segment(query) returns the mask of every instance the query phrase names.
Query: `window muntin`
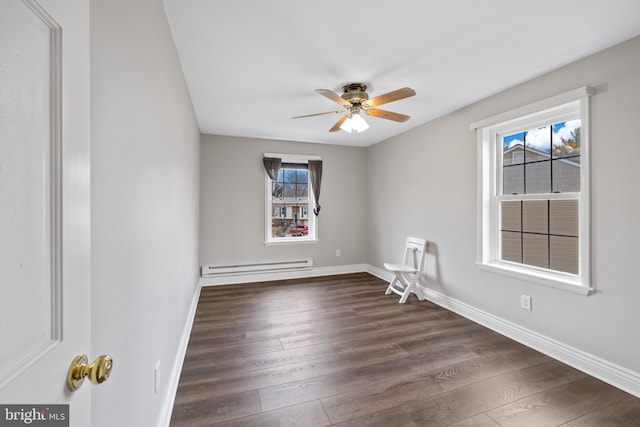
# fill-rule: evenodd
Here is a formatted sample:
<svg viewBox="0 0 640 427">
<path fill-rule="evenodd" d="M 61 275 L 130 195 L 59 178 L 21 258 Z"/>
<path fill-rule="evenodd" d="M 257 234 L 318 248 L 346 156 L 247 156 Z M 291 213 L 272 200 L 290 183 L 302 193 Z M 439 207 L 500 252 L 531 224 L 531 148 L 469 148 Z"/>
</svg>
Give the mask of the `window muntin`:
<svg viewBox="0 0 640 427">
<path fill-rule="evenodd" d="M 576 275 L 579 273 L 579 233 L 578 229 L 579 213 L 579 199 L 567 199 L 555 200 L 547 198 L 545 199 L 517 200 L 502 200 L 500 204 L 501 231 L 500 260 L 523 264 L 545 269 L 554 270 Z"/>
<path fill-rule="evenodd" d="M 502 166 L 502 173 L 503 181 L 502 194 L 531 194 L 580 192 L 580 137 L 581 121 L 579 117 L 575 119 L 564 121 L 522 132 L 501 136 L 503 153 Z"/>
<path fill-rule="evenodd" d="M 484 269 L 584 295 L 590 294 L 589 175 L 588 167 L 589 117 L 589 98 L 594 92 L 592 88 L 584 87 L 473 123 L 470 128 L 477 130 L 479 147 L 478 198 L 479 219 L 478 226 L 478 265 Z"/>
<path fill-rule="evenodd" d="M 577 275 L 579 271 L 579 235 L 577 225 L 579 221 L 580 160 L 580 118 L 574 118 L 520 132 L 496 135 L 496 143 L 501 144 L 502 158 L 501 170 L 502 190 L 498 189 L 500 231 L 499 260 Z M 517 197 L 523 194 L 538 194 L 539 198 L 525 200 Z M 569 199 L 556 200 L 554 194 L 569 193 Z"/>
</svg>

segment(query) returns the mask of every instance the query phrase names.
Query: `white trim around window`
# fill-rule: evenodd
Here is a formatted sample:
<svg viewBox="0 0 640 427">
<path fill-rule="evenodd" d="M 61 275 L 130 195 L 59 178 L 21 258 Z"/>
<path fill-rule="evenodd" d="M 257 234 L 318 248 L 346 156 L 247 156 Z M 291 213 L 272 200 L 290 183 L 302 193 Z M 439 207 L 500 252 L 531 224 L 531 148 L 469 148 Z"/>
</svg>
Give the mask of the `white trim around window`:
<svg viewBox="0 0 640 427">
<path fill-rule="evenodd" d="M 282 245 L 313 244 L 318 243 L 318 218 L 312 213 L 314 200 L 311 184 L 311 180 L 309 180 L 308 185 L 309 205 L 307 209 L 310 214 L 303 218 L 307 222 L 309 229 L 308 234 L 296 237 L 288 237 L 274 238 L 271 232 L 273 220 L 272 212 L 271 180 L 265 172 L 265 237 L 264 244 L 268 246 L 271 245 Z M 280 158 L 283 164 L 307 164 L 311 160 L 322 160 L 320 156 L 314 155 L 280 154 L 276 153 L 264 153 L 264 157 Z"/>
<path fill-rule="evenodd" d="M 593 291 L 590 280 L 590 219 L 589 158 L 590 130 L 589 100 L 594 91 L 591 87 L 583 87 L 578 89 L 473 123 L 469 127 L 477 132 L 478 156 L 477 160 L 478 180 L 477 264 L 481 269 L 587 296 Z M 564 194 L 542 193 L 547 199 L 573 199 L 579 201 L 579 273 L 575 274 L 518 263 L 501 260 L 500 235 L 501 225 L 499 202 L 510 196 L 502 196 L 502 141 L 501 136 L 563 121 L 572 117 L 579 117 L 581 121 L 580 148 L 581 164 L 579 193 Z M 516 197 L 523 200 L 540 198 L 540 195 L 521 194 Z"/>
</svg>

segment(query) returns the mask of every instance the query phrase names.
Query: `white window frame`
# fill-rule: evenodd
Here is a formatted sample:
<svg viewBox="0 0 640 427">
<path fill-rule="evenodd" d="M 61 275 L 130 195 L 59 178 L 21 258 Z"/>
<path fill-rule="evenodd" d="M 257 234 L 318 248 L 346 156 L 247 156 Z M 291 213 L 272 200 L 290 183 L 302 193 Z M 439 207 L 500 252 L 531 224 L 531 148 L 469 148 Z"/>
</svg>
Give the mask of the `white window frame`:
<svg viewBox="0 0 640 427">
<path fill-rule="evenodd" d="M 470 128 L 477 131 L 478 157 L 478 221 L 477 228 L 478 232 L 477 265 L 482 269 L 582 295 L 589 295 L 593 290 L 590 283 L 590 187 L 589 159 L 590 129 L 589 99 L 594 93 L 593 88 L 584 87 L 470 124 Z M 498 198 L 501 194 L 502 136 L 517 132 L 564 121 L 569 117 L 575 118 L 576 112 L 581 118 L 581 151 L 580 192 L 568 195 L 558 194 L 550 197 L 559 199 L 569 197 L 579 200 L 579 271 L 578 275 L 500 260 L 500 224 Z M 518 195 L 520 199 L 539 199 L 541 195 Z"/>
<path fill-rule="evenodd" d="M 272 213 L 272 181 L 265 171 L 265 236 L 264 245 L 314 244 L 318 242 L 318 218 L 312 213 L 315 202 L 311 180 L 308 181 L 309 209 L 311 212 L 306 220 L 309 227 L 309 232 L 306 236 L 273 238 L 271 231 L 273 218 Z M 314 155 L 300 155 L 288 154 L 264 153 L 264 157 L 280 158 L 282 163 L 307 164 L 311 160 L 322 160 L 320 156 Z"/>
</svg>

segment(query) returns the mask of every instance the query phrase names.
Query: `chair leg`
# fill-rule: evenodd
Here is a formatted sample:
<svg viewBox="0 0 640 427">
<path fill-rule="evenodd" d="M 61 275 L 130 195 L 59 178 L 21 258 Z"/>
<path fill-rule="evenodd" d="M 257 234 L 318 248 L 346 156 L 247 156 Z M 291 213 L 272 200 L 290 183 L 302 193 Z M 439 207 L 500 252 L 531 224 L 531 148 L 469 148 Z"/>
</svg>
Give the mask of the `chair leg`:
<svg viewBox="0 0 640 427">
<path fill-rule="evenodd" d="M 404 276 L 399 278 L 399 280 L 401 283 L 404 290 L 399 301 L 400 304 L 405 304 L 411 292 L 411 282 L 407 283 Z"/>
<path fill-rule="evenodd" d="M 417 285 L 417 282 L 416 284 L 413 291 L 419 301 L 423 301 L 427 299 L 426 298 L 423 293 Z"/>
<path fill-rule="evenodd" d="M 393 279 L 385 291 L 385 295 L 391 294 L 392 292 L 400 295 L 401 297 L 399 301 L 400 304 L 405 304 L 411 293 L 415 294 L 419 301 L 423 301 L 426 299 L 424 295 L 417 285 L 420 275 L 414 275 L 413 277 L 402 274 L 398 274 Z"/>
<path fill-rule="evenodd" d="M 420 302 L 426 299 L 425 298 L 421 291 L 417 286 L 417 282 L 420 276 L 419 274 L 415 274 L 411 279 L 407 285 L 406 283 L 405 290 L 400 299 L 399 303 L 404 304 L 407 300 L 410 294 L 414 293 Z"/>
<path fill-rule="evenodd" d="M 393 278 L 393 279 L 389 285 L 385 292 L 385 295 L 388 295 L 392 293 L 392 289 L 395 284 L 398 280 L 397 276 Z"/>
<path fill-rule="evenodd" d="M 399 304 L 405 304 L 410 294 L 410 291 L 406 290 L 405 291 L 402 295 L 399 301 Z"/>
</svg>

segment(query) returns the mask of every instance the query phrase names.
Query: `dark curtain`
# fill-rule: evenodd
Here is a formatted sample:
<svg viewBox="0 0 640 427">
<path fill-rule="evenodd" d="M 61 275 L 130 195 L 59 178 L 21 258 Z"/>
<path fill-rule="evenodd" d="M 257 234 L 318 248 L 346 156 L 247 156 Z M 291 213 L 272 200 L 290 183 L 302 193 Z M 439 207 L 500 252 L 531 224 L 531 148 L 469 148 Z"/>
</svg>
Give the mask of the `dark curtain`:
<svg viewBox="0 0 640 427">
<path fill-rule="evenodd" d="M 283 191 L 283 186 L 277 182 L 278 173 L 281 167 L 281 159 L 277 158 L 272 158 L 264 157 L 263 162 L 265 170 L 270 179 L 275 183 L 274 189 L 271 196 L 278 197 L 282 197 Z"/>
<path fill-rule="evenodd" d="M 308 165 L 309 175 L 314 195 L 315 201 L 315 207 L 313 211 L 316 216 L 318 216 L 321 208 L 319 202 L 321 186 L 322 174 L 322 161 L 309 160 Z"/>
</svg>

